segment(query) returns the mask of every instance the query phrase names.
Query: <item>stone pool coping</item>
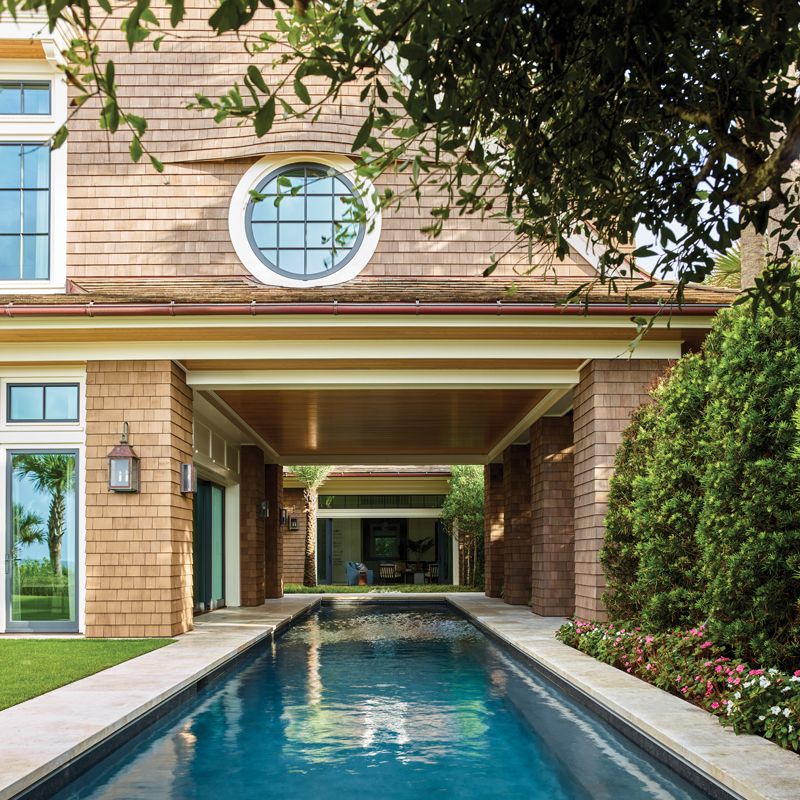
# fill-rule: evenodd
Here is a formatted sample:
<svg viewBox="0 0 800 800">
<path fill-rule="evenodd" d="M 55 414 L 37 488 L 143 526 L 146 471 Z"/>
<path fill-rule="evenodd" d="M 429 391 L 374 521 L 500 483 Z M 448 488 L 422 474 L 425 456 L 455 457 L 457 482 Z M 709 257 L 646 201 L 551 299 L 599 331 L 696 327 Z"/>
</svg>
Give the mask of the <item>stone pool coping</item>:
<svg viewBox="0 0 800 800">
<path fill-rule="evenodd" d="M 104 742 L 133 728 L 151 711 L 177 701 L 183 693 L 196 691 L 197 687 L 253 646 L 268 639 L 283 628 L 318 605 L 320 595 L 295 595 L 267 602 L 264 606 L 221 610 L 196 618 L 193 630 L 178 637 L 174 643 L 31 699 L 0 712 L 0 799 L 48 797 L 70 778 L 70 767 L 77 759 L 102 758 L 107 752 L 99 752 Z"/>
<path fill-rule="evenodd" d="M 81 759 L 102 758 L 123 736 L 151 723 L 144 718 L 181 700 L 253 646 L 268 639 L 321 603 L 449 603 L 480 627 L 563 684 L 690 767 L 705 773 L 731 794 L 749 800 L 798 800 L 800 781 L 800 757 L 756 736 L 738 736 L 720 726 L 715 718 L 696 707 L 559 642 L 552 635 L 564 619 L 536 617 L 527 607 L 514 606 L 474 593 L 402 593 L 384 592 L 360 594 L 295 594 L 254 607 L 221 610 L 198 618 L 192 631 L 179 637 L 174 643 L 0 712 L 0 799 L 47 797 L 55 791 L 57 776 L 70 781 L 70 765 Z"/>
<path fill-rule="evenodd" d="M 448 601 L 479 626 L 526 657 L 563 683 L 622 721 L 684 763 L 710 777 L 725 790 L 746 800 L 798 800 L 800 796 L 800 756 L 757 736 L 734 734 L 730 729 L 722 727 L 714 716 L 683 700 L 555 640 L 553 633 L 565 620 L 534 616 L 527 607 L 510 606 L 486 597 L 460 594 L 448 596 Z"/>
</svg>

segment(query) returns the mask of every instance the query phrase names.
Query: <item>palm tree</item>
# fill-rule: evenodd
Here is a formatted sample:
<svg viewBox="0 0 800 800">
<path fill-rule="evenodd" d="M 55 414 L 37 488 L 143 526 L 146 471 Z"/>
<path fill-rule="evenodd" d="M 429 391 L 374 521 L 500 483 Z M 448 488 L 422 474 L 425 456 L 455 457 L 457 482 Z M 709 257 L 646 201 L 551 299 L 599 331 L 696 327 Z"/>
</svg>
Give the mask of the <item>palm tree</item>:
<svg viewBox="0 0 800 800">
<path fill-rule="evenodd" d="M 316 553 L 318 490 L 333 469 L 333 466 L 309 465 L 288 467 L 302 485 L 304 493 L 306 524 L 304 562 L 304 585 L 310 587 L 317 586 Z"/>
<path fill-rule="evenodd" d="M 742 274 L 742 257 L 740 245 L 735 245 L 716 257 L 713 270 L 707 279 L 707 283 L 719 288 L 726 288 L 737 289 L 741 288 Z"/>
<path fill-rule="evenodd" d="M 49 453 L 47 454 L 27 454 L 14 456 L 13 467 L 17 476 L 22 479 L 30 479 L 36 491 L 50 496 L 50 501 L 47 525 L 47 541 L 52 572 L 59 577 L 62 573 L 61 554 L 61 543 L 66 530 L 66 497 L 75 485 L 75 463 L 74 456 L 67 454 Z"/>
<path fill-rule="evenodd" d="M 15 562 L 19 559 L 21 547 L 44 542 L 44 535 L 41 529 L 43 522 L 41 518 L 33 512 L 25 510 L 24 505 L 14 502 L 12 510 L 12 558 Z"/>
</svg>

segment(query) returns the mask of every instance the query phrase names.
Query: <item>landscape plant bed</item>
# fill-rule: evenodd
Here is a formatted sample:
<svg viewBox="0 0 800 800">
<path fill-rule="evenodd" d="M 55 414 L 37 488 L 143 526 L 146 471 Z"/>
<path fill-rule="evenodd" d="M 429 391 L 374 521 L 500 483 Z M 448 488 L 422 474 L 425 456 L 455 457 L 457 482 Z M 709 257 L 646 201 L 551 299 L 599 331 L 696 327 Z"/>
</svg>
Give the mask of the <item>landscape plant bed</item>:
<svg viewBox="0 0 800 800">
<path fill-rule="evenodd" d="M 301 584 L 285 584 L 284 588 L 285 592 L 291 594 L 356 593 L 360 594 L 369 593 L 385 593 L 390 592 L 413 593 L 479 592 L 484 590 L 472 586 L 431 584 L 396 584 L 372 586 L 330 585 L 325 584 L 312 587 L 307 587 Z"/>
<path fill-rule="evenodd" d="M 709 640 L 704 626 L 684 631 L 649 634 L 637 627 L 575 620 L 563 625 L 555 634 L 559 640 L 599 660 L 614 666 L 688 701 L 717 716 L 722 724 L 732 727 L 736 733 L 748 733 L 765 737 L 788 749 L 800 752 L 800 670 L 791 673 L 772 668 L 754 668 L 746 662 L 728 657 L 723 648 Z"/>
<path fill-rule="evenodd" d="M 0 662 L 3 666 L 0 676 L 0 710 L 17 704 L 135 657 L 172 643 L 173 639 L 161 639 L 135 640 L 71 639 L 12 639 L 0 640 Z"/>
</svg>

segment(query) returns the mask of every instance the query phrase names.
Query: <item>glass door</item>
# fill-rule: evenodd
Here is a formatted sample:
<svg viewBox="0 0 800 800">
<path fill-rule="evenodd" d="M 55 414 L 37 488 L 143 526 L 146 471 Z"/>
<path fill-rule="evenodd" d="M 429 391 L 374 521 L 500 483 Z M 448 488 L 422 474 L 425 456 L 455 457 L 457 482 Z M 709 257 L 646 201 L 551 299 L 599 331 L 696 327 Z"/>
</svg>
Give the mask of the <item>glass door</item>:
<svg viewBox="0 0 800 800">
<path fill-rule="evenodd" d="M 73 631 L 78 629 L 77 591 L 78 587 L 77 483 L 77 451 L 9 451 L 8 470 L 6 563 L 7 629 L 11 631 Z"/>
<path fill-rule="evenodd" d="M 224 487 L 208 481 L 199 479 L 194 506 L 194 606 L 197 613 L 225 606 L 224 575 Z"/>
</svg>

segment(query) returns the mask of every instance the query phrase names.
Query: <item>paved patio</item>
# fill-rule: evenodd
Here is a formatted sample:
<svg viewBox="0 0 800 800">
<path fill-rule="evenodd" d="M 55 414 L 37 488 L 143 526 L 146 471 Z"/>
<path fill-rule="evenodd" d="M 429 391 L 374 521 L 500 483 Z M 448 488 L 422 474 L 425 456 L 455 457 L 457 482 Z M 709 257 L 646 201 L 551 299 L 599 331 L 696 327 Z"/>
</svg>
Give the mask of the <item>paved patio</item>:
<svg viewBox="0 0 800 800">
<path fill-rule="evenodd" d="M 690 764 L 700 768 L 724 786 L 747 800 L 797 800 L 800 783 L 800 758 L 758 737 L 734 735 L 705 712 L 558 642 L 552 636 L 562 619 L 537 617 L 526 607 L 510 606 L 479 594 L 461 593 L 417 595 L 384 593 L 335 595 L 288 595 L 259 607 L 221 610 L 197 619 L 194 630 L 180 637 L 176 643 L 0 712 L 0 739 L 3 743 L 0 765 L 0 800 L 15 796 L 161 703 L 194 684 L 237 655 L 316 605 L 320 599 L 362 603 L 400 601 L 407 603 L 446 600 L 489 631 L 636 727 Z"/>
</svg>

